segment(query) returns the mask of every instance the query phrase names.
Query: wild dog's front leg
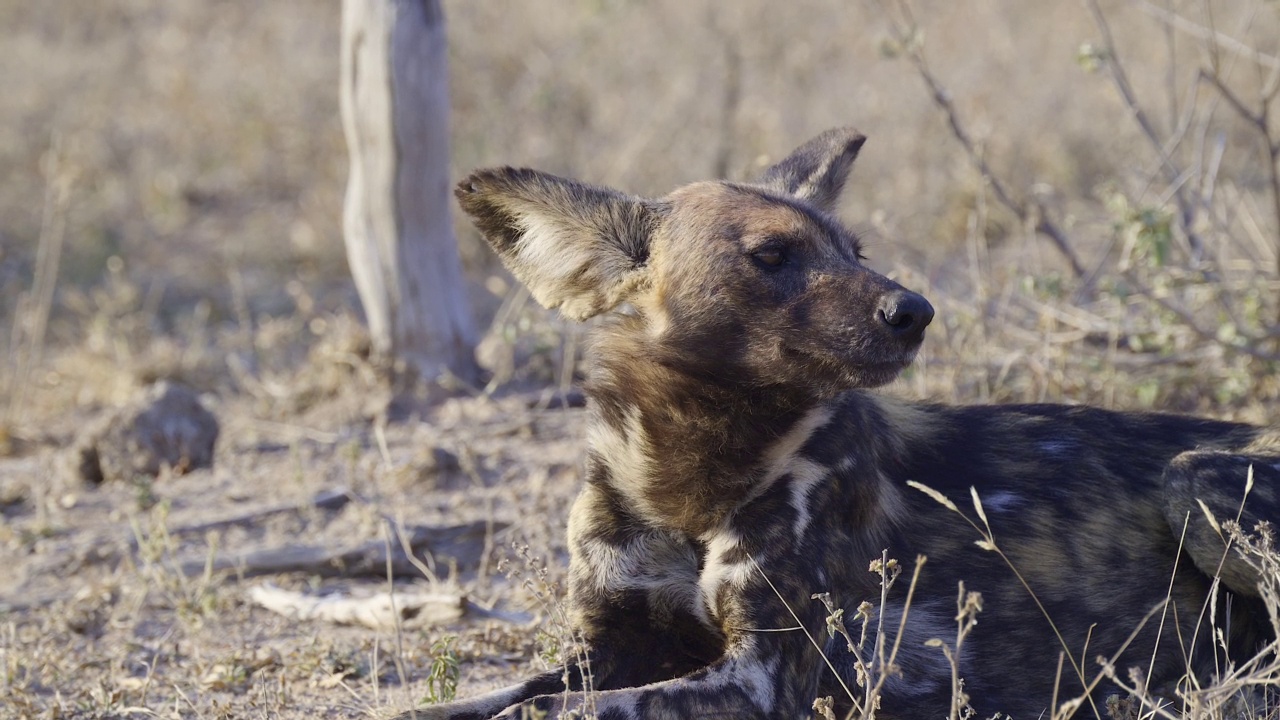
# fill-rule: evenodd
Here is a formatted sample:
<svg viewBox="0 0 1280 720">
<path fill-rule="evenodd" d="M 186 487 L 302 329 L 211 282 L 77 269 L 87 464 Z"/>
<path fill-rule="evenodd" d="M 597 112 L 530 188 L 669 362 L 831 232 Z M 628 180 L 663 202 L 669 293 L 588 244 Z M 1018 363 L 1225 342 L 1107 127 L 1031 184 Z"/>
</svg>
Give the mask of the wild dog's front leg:
<svg viewBox="0 0 1280 720">
<path fill-rule="evenodd" d="M 800 683 L 801 688 L 811 688 L 807 693 L 797 689 L 792 674 L 799 670 L 809 670 L 789 661 L 795 655 L 772 640 L 744 638 L 733 643 L 727 655 L 711 665 L 680 678 L 632 688 L 540 696 L 509 708 L 497 717 L 512 720 L 543 718 L 593 717 L 599 720 L 686 720 L 692 718 L 721 718 L 739 720 L 766 720 L 807 717 L 816 694 L 809 683 Z M 817 658 L 816 650 L 809 653 Z"/>
<path fill-rule="evenodd" d="M 574 502 L 569 525 L 570 564 L 569 613 L 574 643 L 581 641 L 582 651 L 565 666 L 543 673 L 518 684 L 466 700 L 417 710 L 417 717 L 432 720 L 487 720 L 509 707 L 535 697 L 599 691 L 643 685 L 679 676 L 710 663 L 723 653 L 724 638 L 695 611 L 699 604 L 697 548 L 679 536 L 644 525 L 628 512 L 618 497 L 594 485 L 588 485 Z"/>
<path fill-rule="evenodd" d="M 707 546 L 705 566 L 701 574 L 699 593 L 705 611 L 724 632 L 727 647 L 719 660 L 677 678 L 634 687 L 542 696 L 506 710 L 502 718 L 546 717 L 555 719 L 575 710 L 605 720 L 682 720 L 686 718 L 807 718 L 818 690 L 822 658 L 796 621 L 816 637 L 821 632 L 823 609 L 809 598 L 821 580 L 815 575 L 820 563 L 815 553 L 798 553 L 783 536 L 751 522 L 749 533 L 730 527 L 704 537 Z M 633 658 L 641 664 L 650 660 L 637 652 Z"/>
<path fill-rule="evenodd" d="M 571 554 L 568 604 L 573 628 L 585 645 L 589 664 L 588 689 L 601 690 L 636 686 L 673 678 L 712 662 L 724 652 L 724 638 L 701 610 L 698 583 L 699 551 L 689 540 L 676 534 L 646 525 L 629 510 L 623 498 L 608 488 L 588 484 L 576 500 L 570 516 L 568 532 Z"/>
</svg>

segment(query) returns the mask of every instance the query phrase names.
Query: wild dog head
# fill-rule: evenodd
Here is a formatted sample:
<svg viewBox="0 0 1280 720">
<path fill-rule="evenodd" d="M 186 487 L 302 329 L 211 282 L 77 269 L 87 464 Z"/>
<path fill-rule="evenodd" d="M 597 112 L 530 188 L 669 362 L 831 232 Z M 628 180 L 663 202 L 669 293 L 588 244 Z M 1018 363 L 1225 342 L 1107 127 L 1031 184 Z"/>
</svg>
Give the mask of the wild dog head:
<svg viewBox="0 0 1280 720">
<path fill-rule="evenodd" d="M 660 199 L 645 199 L 527 169 L 500 168 L 478 171 L 459 184 L 456 193 L 461 204 L 509 268 L 541 304 L 582 321 L 628 302 L 636 311 L 624 325 L 666 364 L 710 382 L 797 389 L 819 394 L 886 383 L 913 359 L 934 312 L 927 300 L 864 266 L 858 238 L 836 220 L 832 212 L 864 137 L 848 128 L 831 130 L 806 143 L 752 183 L 702 182 L 685 186 Z"/>
</svg>

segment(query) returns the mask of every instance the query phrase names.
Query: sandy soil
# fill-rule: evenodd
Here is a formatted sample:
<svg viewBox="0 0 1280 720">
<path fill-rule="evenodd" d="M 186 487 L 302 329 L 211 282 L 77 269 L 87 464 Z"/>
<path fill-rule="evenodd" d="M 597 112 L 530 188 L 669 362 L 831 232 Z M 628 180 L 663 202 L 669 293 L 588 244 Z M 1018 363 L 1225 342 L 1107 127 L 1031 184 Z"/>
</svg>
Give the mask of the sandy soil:
<svg viewBox="0 0 1280 720">
<path fill-rule="evenodd" d="M 460 692 L 468 694 L 527 672 L 541 652 L 554 651 L 554 585 L 564 561 L 563 530 L 567 507 L 578 484 L 583 410 L 571 407 L 541 408 L 550 395 L 533 392 L 496 397 L 451 398 L 409 421 L 388 425 L 361 420 L 321 428 L 259 419 L 251 400 L 206 401 L 223 423 L 213 468 L 144 481 L 89 486 L 70 477 L 60 437 L 75 431 L 75 420 L 0 462 L 0 547 L 9 570 L 0 576 L 0 683 L 5 717 L 380 717 L 426 696 L 434 640 L 459 635 L 453 651 L 461 662 Z M 513 623 L 474 610 L 446 627 L 403 627 L 400 632 L 290 620 L 251 604 L 246 593 L 263 582 L 315 593 L 384 591 L 386 577 L 325 577 L 306 571 L 242 578 L 234 571 L 185 575 L 181 565 L 256 550 L 306 545 L 337 549 L 381 540 L 398 526 L 447 525 L 484 521 L 480 563 L 449 576 L 446 557 L 434 558 L 439 581 L 398 577 L 396 588 L 458 592 L 477 605 L 513 614 Z M 311 500 L 325 491 L 347 491 L 351 499 L 337 511 L 314 508 Z M 342 396 L 317 415 L 338 417 L 364 399 Z M 199 527 L 229 517 L 243 520 L 205 533 Z M 529 567 L 529 558 L 551 565 L 542 578 Z"/>
</svg>

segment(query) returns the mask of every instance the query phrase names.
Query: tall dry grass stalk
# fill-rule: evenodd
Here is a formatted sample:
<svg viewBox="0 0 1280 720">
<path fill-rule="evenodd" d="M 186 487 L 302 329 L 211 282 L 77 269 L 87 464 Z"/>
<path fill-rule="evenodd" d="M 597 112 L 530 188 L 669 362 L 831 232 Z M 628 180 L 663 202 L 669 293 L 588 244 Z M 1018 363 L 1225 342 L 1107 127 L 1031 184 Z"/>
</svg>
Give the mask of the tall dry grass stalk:
<svg viewBox="0 0 1280 720">
<path fill-rule="evenodd" d="M 1216 626 L 1218 602 L 1230 602 L 1218 576 L 1213 578 L 1211 592 L 1199 612 L 1200 622 L 1210 624 L 1208 634 L 1197 630 L 1190 647 L 1184 649 L 1185 674 L 1172 698 L 1157 695 L 1150 682 L 1150 668 L 1117 668 L 1116 661 L 1146 624 L 1158 619 L 1162 635 L 1171 597 L 1150 610 L 1112 657 L 1096 657 L 1097 671 L 1087 671 L 1077 660 L 1035 592 L 996 541 L 977 491 L 970 488 L 976 521 L 959 508 L 954 501 L 930 487 L 914 482 L 908 483 L 966 521 L 977 532 L 979 548 L 998 554 L 1059 636 L 1059 673 L 1065 659 L 1084 688 L 1082 695 L 1059 700 L 1056 690 L 1050 710 L 1052 720 L 1070 720 L 1087 707 L 1095 718 L 1107 717 L 1113 720 L 1272 720 L 1280 716 L 1280 617 L 1280 553 L 1276 548 L 1274 527 L 1264 522 L 1248 533 L 1240 527 L 1239 518 L 1254 482 L 1251 467 L 1237 518 L 1220 522 L 1201 502 L 1201 508 L 1226 544 L 1219 572 L 1228 555 L 1238 553 L 1258 575 L 1258 593 L 1270 618 L 1273 636 L 1249 658 L 1226 658 L 1225 629 Z M 981 595 L 966 593 L 961 582 L 957 604 L 957 636 L 954 651 L 940 638 L 927 643 L 943 652 L 953 671 L 951 720 L 968 720 L 971 716 L 958 662 L 959 650 L 982 609 Z M 1213 678 L 1201 678 L 1193 668 L 1194 644 L 1204 634 L 1220 645 L 1218 668 Z M 1129 695 L 1097 699 L 1096 690 L 1105 679 Z"/>
<path fill-rule="evenodd" d="M 7 387 L 8 401 L 4 425 L 12 424 L 22 409 L 34 373 L 40 366 L 43 358 L 49 319 L 52 310 L 67 227 L 67 219 L 76 173 L 73 163 L 68 159 L 64 136 L 55 130 L 40 164 L 45 180 L 44 200 L 33 282 L 30 292 L 21 299 L 11 330 L 9 372 Z"/>
</svg>

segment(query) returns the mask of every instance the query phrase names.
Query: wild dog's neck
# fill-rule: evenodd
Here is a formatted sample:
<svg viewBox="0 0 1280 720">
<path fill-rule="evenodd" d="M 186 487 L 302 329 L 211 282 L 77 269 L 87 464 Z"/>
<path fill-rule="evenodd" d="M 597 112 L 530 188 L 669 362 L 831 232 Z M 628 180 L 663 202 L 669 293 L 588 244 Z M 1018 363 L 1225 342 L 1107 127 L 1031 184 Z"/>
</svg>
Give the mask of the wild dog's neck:
<svg viewBox="0 0 1280 720">
<path fill-rule="evenodd" d="M 818 410 L 823 401 L 811 395 L 749 386 L 733 377 L 715 377 L 690 367 L 660 344 L 633 335 L 605 333 L 596 344 L 592 376 L 588 386 L 594 412 L 589 425 L 590 481 L 603 483 L 622 494 L 642 519 L 696 537 L 715 527 L 766 478 L 767 452 L 798 424 Z"/>
</svg>

